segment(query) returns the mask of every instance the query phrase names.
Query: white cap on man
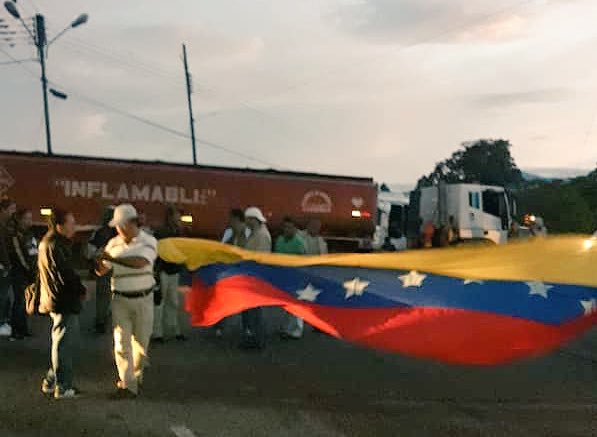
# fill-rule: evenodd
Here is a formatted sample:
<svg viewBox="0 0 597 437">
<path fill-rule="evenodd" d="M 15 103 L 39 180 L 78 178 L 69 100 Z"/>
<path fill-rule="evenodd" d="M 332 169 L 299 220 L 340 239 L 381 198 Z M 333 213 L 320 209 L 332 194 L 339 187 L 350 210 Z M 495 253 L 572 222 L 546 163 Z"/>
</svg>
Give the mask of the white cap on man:
<svg viewBox="0 0 597 437">
<path fill-rule="evenodd" d="M 127 204 L 122 204 L 114 207 L 113 219 L 109 222 L 109 226 L 112 227 L 120 226 L 131 220 L 138 218 L 138 214 L 136 210 L 133 205 Z"/>
<path fill-rule="evenodd" d="M 261 222 L 262 223 L 266 223 L 267 221 L 262 212 L 259 208 L 255 207 L 250 207 L 246 209 L 245 214 L 245 218 L 254 218 Z"/>
</svg>

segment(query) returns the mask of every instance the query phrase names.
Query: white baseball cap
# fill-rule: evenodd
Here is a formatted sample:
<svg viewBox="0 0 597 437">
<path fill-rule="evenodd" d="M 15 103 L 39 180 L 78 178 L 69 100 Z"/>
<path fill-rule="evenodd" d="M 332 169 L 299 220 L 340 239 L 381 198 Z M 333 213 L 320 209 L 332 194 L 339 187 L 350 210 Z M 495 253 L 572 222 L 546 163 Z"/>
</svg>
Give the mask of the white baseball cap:
<svg viewBox="0 0 597 437">
<path fill-rule="evenodd" d="M 113 219 L 109 223 L 109 227 L 114 227 L 125 224 L 128 221 L 137 218 L 138 216 L 136 209 L 132 205 L 128 204 L 122 204 L 115 207 L 114 210 Z"/>
<path fill-rule="evenodd" d="M 267 221 L 262 212 L 259 208 L 255 207 L 250 207 L 246 209 L 245 214 L 245 218 L 254 218 L 261 222 L 262 223 L 266 223 Z"/>
</svg>

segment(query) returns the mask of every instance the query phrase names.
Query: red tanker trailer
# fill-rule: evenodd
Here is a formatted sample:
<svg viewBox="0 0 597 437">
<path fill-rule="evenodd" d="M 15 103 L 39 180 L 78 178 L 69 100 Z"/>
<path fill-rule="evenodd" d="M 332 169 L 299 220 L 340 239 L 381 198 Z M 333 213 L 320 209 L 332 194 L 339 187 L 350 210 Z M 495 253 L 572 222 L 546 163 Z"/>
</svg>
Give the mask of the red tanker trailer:
<svg viewBox="0 0 597 437">
<path fill-rule="evenodd" d="M 262 209 L 275 233 L 284 216 L 291 216 L 301 224 L 313 216 L 322 220 L 325 236 L 332 249 L 346 251 L 368 247 L 373 236 L 377 197 L 377 189 L 372 179 L 302 173 L 203 166 L 71 156 L 48 156 L 43 154 L 0 151 L 0 195 L 16 199 L 19 205 L 33 210 L 36 223 L 41 225 L 45 214 L 54 206 L 75 212 L 82 231 L 97 227 L 102 207 L 123 203 L 131 203 L 146 214 L 150 226 L 157 227 L 161 225 L 166 204 L 178 205 L 184 212 L 188 235 L 218 239 L 225 229 L 230 208 L 257 206 Z"/>
</svg>

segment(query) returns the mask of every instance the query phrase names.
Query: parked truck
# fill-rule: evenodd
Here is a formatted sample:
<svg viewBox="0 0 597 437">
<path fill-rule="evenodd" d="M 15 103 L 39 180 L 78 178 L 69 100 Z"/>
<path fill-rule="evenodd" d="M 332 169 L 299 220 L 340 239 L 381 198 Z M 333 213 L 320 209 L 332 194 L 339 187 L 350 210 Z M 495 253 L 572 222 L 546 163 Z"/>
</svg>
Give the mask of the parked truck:
<svg viewBox="0 0 597 437">
<path fill-rule="evenodd" d="M 435 186 L 421 188 L 411 195 L 411 208 L 416 205 L 414 209 L 416 215 L 411 222 L 420 233 L 425 233 L 431 224 L 436 231 L 449 228 L 454 231 L 460 241 L 483 240 L 489 240 L 497 244 L 506 243 L 512 222 L 512 216 L 515 212 L 515 204 L 503 187 L 467 183 L 451 184 L 441 183 Z"/>
<path fill-rule="evenodd" d="M 45 223 L 44 217 L 56 206 L 75 212 L 82 232 L 89 231 L 98 226 L 101 211 L 104 207 L 121 203 L 131 203 L 146 214 L 150 226 L 155 228 L 162 224 L 166 204 L 178 205 L 183 211 L 187 235 L 219 240 L 227 224 L 230 208 L 260 207 L 268 219 L 271 230 L 276 234 L 284 216 L 291 216 L 303 224 L 310 218 L 317 218 L 321 220 L 325 237 L 332 251 L 353 251 L 370 248 L 375 228 L 377 189 L 373 179 L 305 173 L 189 165 L 73 156 L 48 156 L 43 154 L 0 151 L 0 196 L 15 198 L 20 206 L 32 209 L 37 226 Z"/>
</svg>

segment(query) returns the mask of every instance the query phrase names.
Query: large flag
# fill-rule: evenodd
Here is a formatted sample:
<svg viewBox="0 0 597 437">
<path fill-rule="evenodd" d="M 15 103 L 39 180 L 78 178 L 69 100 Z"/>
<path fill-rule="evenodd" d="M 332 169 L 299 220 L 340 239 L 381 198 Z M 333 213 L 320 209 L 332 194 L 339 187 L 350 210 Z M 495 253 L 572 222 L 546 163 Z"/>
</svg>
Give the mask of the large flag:
<svg viewBox="0 0 597 437">
<path fill-rule="evenodd" d="M 160 256 L 170 262 L 184 263 L 193 273 L 192 289 L 187 295 L 186 306 L 194 326 L 211 326 L 223 318 L 253 307 L 278 306 L 335 337 L 373 348 L 452 363 L 490 365 L 546 353 L 590 329 L 597 322 L 597 250 L 582 237 L 559 237 L 532 240 L 501 246 L 418 250 L 384 254 L 349 254 L 312 257 L 254 253 L 206 240 L 172 239 L 160 241 Z"/>
</svg>

